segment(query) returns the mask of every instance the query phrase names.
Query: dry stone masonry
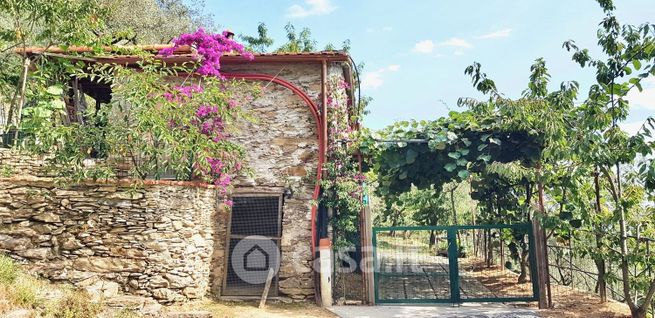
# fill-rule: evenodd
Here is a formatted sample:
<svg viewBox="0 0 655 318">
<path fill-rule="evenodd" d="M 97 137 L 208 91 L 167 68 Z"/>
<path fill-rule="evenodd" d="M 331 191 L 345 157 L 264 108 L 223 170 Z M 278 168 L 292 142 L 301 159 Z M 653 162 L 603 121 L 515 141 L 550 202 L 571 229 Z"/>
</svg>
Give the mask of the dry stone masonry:
<svg viewBox="0 0 655 318">
<path fill-rule="evenodd" d="M 119 291 L 152 297 L 164 303 L 202 297 L 209 286 L 209 275 L 212 250 L 217 247 L 213 239 L 213 218 L 217 212 L 214 190 L 204 187 L 185 187 L 162 185 L 152 185 L 139 189 L 115 184 L 81 185 L 63 189 L 55 186 L 52 182 L 15 178 L 0 180 L 0 250 L 25 263 L 30 270 L 55 281 L 66 281 L 90 289 L 96 289 L 106 296 L 113 296 Z"/>
</svg>

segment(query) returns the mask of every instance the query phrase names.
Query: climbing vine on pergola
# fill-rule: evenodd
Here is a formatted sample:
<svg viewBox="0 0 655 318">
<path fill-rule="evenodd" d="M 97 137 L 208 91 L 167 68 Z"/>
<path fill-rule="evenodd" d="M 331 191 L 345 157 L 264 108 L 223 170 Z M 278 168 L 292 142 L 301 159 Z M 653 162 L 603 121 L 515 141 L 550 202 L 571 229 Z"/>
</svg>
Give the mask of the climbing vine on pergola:
<svg viewBox="0 0 655 318">
<path fill-rule="evenodd" d="M 360 140 L 360 149 L 367 158 L 367 168 L 375 172 L 378 179 L 377 191 L 379 195 L 393 197 L 409 190 L 413 185 L 419 188 L 427 188 L 432 186 L 439 190 L 445 183 L 456 180 L 467 180 L 472 173 L 484 171 L 486 166 L 494 162 L 506 163 L 519 161 L 524 167 L 533 168 L 540 162 L 543 145 L 543 139 L 540 135 L 522 130 L 502 128 L 497 120 L 492 117 L 482 118 L 469 111 L 464 112 L 451 112 L 449 116 L 433 121 L 401 121 L 381 131 L 366 136 Z"/>
</svg>

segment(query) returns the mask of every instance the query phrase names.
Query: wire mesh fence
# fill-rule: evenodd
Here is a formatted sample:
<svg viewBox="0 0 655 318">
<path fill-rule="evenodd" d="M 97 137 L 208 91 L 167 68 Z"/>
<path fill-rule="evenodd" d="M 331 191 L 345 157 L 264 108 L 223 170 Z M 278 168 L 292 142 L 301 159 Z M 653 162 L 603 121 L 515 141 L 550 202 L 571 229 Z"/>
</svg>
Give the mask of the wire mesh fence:
<svg viewBox="0 0 655 318">
<path fill-rule="evenodd" d="M 625 298 L 622 287 L 623 283 L 619 259 L 605 257 L 595 260 L 590 254 L 585 252 L 588 248 L 573 240 L 562 240 L 550 239 L 547 244 L 551 294 L 553 299 L 553 303 L 557 306 L 565 303 L 572 297 L 595 297 L 599 299 L 603 291 L 603 285 L 600 281 L 604 281 L 604 292 L 608 299 L 625 302 Z M 645 237 L 638 237 L 630 236 L 627 243 L 633 247 L 638 241 L 642 246 L 641 252 L 645 252 L 646 263 L 654 257 L 655 240 Z M 630 277 L 643 276 L 651 280 L 655 278 L 655 264 L 640 264 L 633 261 L 629 266 Z M 645 290 L 633 290 L 632 297 L 637 300 L 645 294 Z M 655 317 L 655 299 L 649 306 L 649 317 Z M 599 268 L 604 268 L 604 275 L 599 274 Z"/>
<path fill-rule="evenodd" d="M 530 250 L 531 244 L 530 226 L 526 224 L 514 225 L 457 226 L 445 227 L 416 227 L 374 228 L 376 301 L 384 303 L 415 302 L 420 303 L 494 301 L 531 301 L 537 298 L 536 282 L 532 279 L 533 275 L 529 269 L 534 267 L 534 253 Z M 514 236 L 525 240 L 525 253 L 521 254 L 522 249 L 517 249 L 518 244 L 511 240 Z M 517 255 L 518 263 L 521 259 L 523 255 L 523 265 L 511 266 L 513 257 Z"/>
<path fill-rule="evenodd" d="M 518 228 L 495 228 L 458 230 L 457 236 L 460 248 L 459 274 L 465 282 L 462 286 L 462 299 L 496 298 L 525 299 L 533 297 L 536 293 L 532 279 L 533 257 L 530 250 L 529 231 L 523 227 Z"/>
<path fill-rule="evenodd" d="M 451 296 L 450 291 L 451 285 L 448 252 L 448 244 L 447 231 L 443 230 L 437 231 L 406 231 L 388 230 L 377 232 L 376 242 L 377 278 L 377 300 L 382 301 L 426 300 L 437 302 L 450 302 Z"/>
</svg>

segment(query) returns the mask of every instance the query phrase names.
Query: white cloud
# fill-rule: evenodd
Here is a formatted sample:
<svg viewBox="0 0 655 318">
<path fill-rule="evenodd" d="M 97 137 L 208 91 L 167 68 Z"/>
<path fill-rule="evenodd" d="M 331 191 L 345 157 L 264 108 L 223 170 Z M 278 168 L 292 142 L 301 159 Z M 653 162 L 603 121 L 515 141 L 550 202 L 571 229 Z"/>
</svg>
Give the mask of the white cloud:
<svg viewBox="0 0 655 318">
<path fill-rule="evenodd" d="M 476 39 L 489 39 L 500 38 L 504 38 L 509 36 L 512 30 L 511 28 L 507 28 L 509 29 L 504 29 L 496 31 L 482 35 L 476 37 Z"/>
<path fill-rule="evenodd" d="M 637 133 L 641 128 L 644 123 L 644 121 L 637 121 L 635 122 L 627 122 L 619 123 L 620 128 L 631 136 L 633 136 L 637 134 Z"/>
<path fill-rule="evenodd" d="M 450 39 L 443 42 L 439 43 L 440 46 L 446 46 L 460 48 L 473 48 L 473 45 L 465 40 L 460 38 L 459 38 L 454 37 Z"/>
<path fill-rule="evenodd" d="M 384 32 L 391 32 L 393 29 L 393 27 L 389 26 L 385 26 L 381 28 L 380 27 L 379 31 Z M 369 27 L 364 30 L 368 33 L 373 33 L 377 31 L 378 31 L 378 29 L 371 27 Z"/>
<path fill-rule="evenodd" d="M 431 53 L 434 49 L 435 45 L 432 40 L 424 40 L 415 44 L 413 51 L 417 53 L 427 54 Z"/>
<path fill-rule="evenodd" d="M 642 88 L 643 86 L 643 90 L 641 93 L 637 88 L 633 88 L 627 96 L 628 101 L 629 100 L 631 107 L 638 109 L 655 110 L 655 78 L 650 77 L 641 81 Z"/>
<path fill-rule="evenodd" d="M 394 72 L 399 70 L 400 69 L 400 65 L 395 65 L 396 64 L 392 65 L 389 65 L 387 68 L 388 71 L 390 71 Z"/>
<path fill-rule="evenodd" d="M 330 13 L 337 9 L 329 0 L 305 0 L 305 6 L 297 4 L 290 6 L 287 10 L 286 16 L 292 18 L 302 18 L 310 16 L 325 15 Z"/>
<path fill-rule="evenodd" d="M 367 72 L 363 74 L 362 83 L 362 88 L 376 88 L 382 86 L 384 82 L 383 74 L 389 72 L 395 72 L 400 69 L 400 65 L 393 64 L 383 68 L 377 69 L 379 70 Z"/>
</svg>

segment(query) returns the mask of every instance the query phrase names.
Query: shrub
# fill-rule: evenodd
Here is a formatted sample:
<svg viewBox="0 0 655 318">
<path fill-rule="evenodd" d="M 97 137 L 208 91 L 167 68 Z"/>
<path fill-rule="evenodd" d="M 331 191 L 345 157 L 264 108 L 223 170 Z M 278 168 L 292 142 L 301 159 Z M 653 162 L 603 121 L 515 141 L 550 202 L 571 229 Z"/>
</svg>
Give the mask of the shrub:
<svg viewBox="0 0 655 318">
<path fill-rule="evenodd" d="M 139 317 L 137 313 L 133 310 L 127 309 L 122 309 L 114 314 L 112 317 L 115 318 L 134 318 Z"/>
<path fill-rule="evenodd" d="M 39 291 L 43 283 L 32 277 L 22 274 L 18 276 L 9 290 L 9 297 L 12 303 L 18 306 L 28 308 L 32 308 L 36 307 L 39 302 Z"/>
<path fill-rule="evenodd" d="M 13 284 L 17 277 L 18 277 L 19 271 L 18 265 L 10 258 L 4 255 L 0 255 L 0 284 Z"/>
<path fill-rule="evenodd" d="M 55 318 L 95 318 L 101 312 L 102 308 L 100 304 L 92 302 L 88 294 L 89 293 L 77 291 L 75 292 L 71 292 L 64 296 L 53 308 L 51 314 Z"/>
</svg>

